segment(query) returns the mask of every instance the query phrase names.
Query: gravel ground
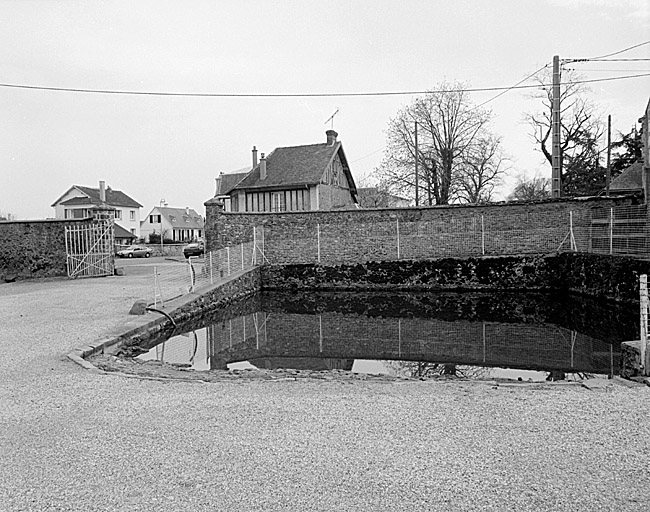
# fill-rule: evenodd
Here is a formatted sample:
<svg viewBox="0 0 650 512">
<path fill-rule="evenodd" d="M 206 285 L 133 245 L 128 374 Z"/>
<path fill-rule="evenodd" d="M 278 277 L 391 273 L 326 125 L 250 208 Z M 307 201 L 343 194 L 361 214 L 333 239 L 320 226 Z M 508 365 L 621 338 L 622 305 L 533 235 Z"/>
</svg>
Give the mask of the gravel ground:
<svg viewBox="0 0 650 512">
<path fill-rule="evenodd" d="M 640 386 L 629 387 L 615 381 L 589 381 L 589 388 L 576 384 L 511 385 L 453 380 L 411 381 L 326 379 L 272 380 L 238 379 L 208 383 L 144 379 L 84 370 L 67 359 L 65 354 L 127 320 L 127 312 L 135 299 L 149 296 L 151 284 L 147 275 L 74 281 L 62 280 L 11 283 L 0 286 L 0 510 L 159 511 L 194 510 L 444 510 L 646 510 L 650 499 L 650 388 Z"/>
</svg>

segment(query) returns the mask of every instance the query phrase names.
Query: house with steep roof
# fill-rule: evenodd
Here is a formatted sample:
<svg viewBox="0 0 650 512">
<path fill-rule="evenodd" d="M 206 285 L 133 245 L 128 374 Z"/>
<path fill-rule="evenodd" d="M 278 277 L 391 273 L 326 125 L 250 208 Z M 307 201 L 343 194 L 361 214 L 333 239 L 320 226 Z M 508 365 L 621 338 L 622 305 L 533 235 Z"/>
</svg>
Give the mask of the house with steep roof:
<svg viewBox="0 0 650 512">
<path fill-rule="evenodd" d="M 620 195 L 637 194 L 642 197 L 644 190 L 643 176 L 644 174 L 644 165 L 642 161 L 637 161 L 622 171 L 621 174 L 612 180 L 609 189 L 610 195 Z"/>
<path fill-rule="evenodd" d="M 258 163 L 257 158 L 257 150 L 253 147 L 253 166 L 248 173 L 222 174 L 217 180 L 217 191 L 212 201 L 222 202 L 226 211 L 239 212 L 276 212 L 326 210 L 355 208 L 357 203 L 357 191 L 342 144 L 337 139 L 338 134 L 333 130 L 328 130 L 326 143 L 276 148 L 266 158 L 263 152 Z"/>
<path fill-rule="evenodd" d="M 142 205 L 123 192 L 104 185 L 105 181 L 100 181 L 98 188 L 75 185 L 72 186 L 51 205 L 55 209 L 55 219 L 80 219 L 92 217 L 92 210 L 100 206 L 107 206 L 115 209 L 115 224 L 120 226 L 136 237 L 140 237 L 140 209 Z"/>
<path fill-rule="evenodd" d="M 154 207 L 141 223 L 140 230 L 141 236 L 149 241 L 150 234 L 163 234 L 163 238 L 172 240 L 178 242 L 188 242 L 203 239 L 204 235 L 204 218 L 194 210 L 188 207 L 184 208 L 176 208 L 165 206 Z"/>
</svg>

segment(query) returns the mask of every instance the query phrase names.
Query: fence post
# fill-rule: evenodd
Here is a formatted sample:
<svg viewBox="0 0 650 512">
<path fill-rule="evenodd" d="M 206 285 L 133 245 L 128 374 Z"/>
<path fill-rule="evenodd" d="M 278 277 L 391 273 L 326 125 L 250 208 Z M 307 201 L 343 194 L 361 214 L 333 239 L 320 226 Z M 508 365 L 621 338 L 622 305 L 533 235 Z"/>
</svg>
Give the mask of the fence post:
<svg viewBox="0 0 650 512">
<path fill-rule="evenodd" d="M 240 244 L 241 248 L 241 269 L 243 272 L 244 268 L 244 243 L 242 243 Z"/>
<path fill-rule="evenodd" d="M 613 208 L 610 208 L 610 213 L 609 234 L 609 255 L 613 254 L 613 234 L 614 216 L 614 212 Z"/>
<path fill-rule="evenodd" d="M 397 245 L 397 258 L 399 261 L 400 257 L 400 237 L 399 222 L 399 218 L 397 218 L 396 221 L 396 225 Z"/>
<path fill-rule="evenodd" d="M 211 286 L 213 283 L 213 266 L 212 251 L 210 251 L 209 254 L 209 260 L 210 276 L 210 280 Z"/>
<path fill-rule="evenodd" d="M 254 225 L 253 227 L 253 251 L 251 260 L 251 264 L 252 266 L 256 266 L 257 243 L 256 236 L 256 229 Z"/>
<path fill-rule="evenodd" d="M 650 354 L 647 347 L 648 341 L 648 327 L 647 323 L 648 319 L 648 301 L 647 278 L 647 274 L 642 274 L 639 278 L 640 310 L 640 341 L 641 363 L 643 367 L 643 374 L 647 376 L 650 375 Z"/>
<path fill-rule="evenodd" d="M 320 241 L 320 224 L 317 224 L 317 260 L 320 265 L 321 260 Z"/>
<path fill-rule="evenodd" d="M 230 246 L 226 247 L 227 257 L 228 275 L 232 274 L 231 273 L 230 260 Z"/>
<path fill-rule="evenodd" d="M 485 239 L 484 220 L 484 215 L 481 215 L 481 239 L 482 251 L 482 255 L 485 255 Z"/>
</svg>

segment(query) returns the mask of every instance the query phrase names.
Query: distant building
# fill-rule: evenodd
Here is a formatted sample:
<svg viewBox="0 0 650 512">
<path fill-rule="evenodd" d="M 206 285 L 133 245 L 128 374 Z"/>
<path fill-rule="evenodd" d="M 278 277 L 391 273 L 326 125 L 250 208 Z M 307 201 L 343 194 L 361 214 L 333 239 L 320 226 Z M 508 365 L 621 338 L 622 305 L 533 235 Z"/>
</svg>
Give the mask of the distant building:
<svg viewBox="0 0 650 512">
<path fill-rule="evenodd" d="M 164 206 L 154 207 L 142 222 L 140 228 L 141 236 L 147 240 L 151 234 L 159 234 L 162 232 L 164 238 L 179 242 L 188 242 L 203 239 L 204 233 L 204 218 L 194 210 L 188 207 L 184 208 L 175 208 Z"/>
<path fill-rule="evenodd" d="M 92 210 L 103 205 L 109 206 L 115 210 L 115 224 L 120 226 L 135 237 L 140 237 L 140 209 L 142 205 L 123 192 L 104 185 L 105 181 L 100 181 L 98 188 L 75 185 L 71 187 L 51 205 L 55 210 L 55 219 L 80 219 L 92 217 Z"/>
<path fill-rule="evenodd" d="M 251 170 L 245 173 L 221 174 L 217 179 L 217 189 L 214 198 L 209 201 L 222 202 L 226 211 L 239 212 L 274 212 L 324 210 L 355 208 L 357 201 L 357 191 L 342 144 L 337 139 L 338 134 L 333 130 L 328 130 L 326 143 L 276 148 L 265 158 L 263 152 L 258 163 L 257 149 L 253 148 Z"/>
</svg>

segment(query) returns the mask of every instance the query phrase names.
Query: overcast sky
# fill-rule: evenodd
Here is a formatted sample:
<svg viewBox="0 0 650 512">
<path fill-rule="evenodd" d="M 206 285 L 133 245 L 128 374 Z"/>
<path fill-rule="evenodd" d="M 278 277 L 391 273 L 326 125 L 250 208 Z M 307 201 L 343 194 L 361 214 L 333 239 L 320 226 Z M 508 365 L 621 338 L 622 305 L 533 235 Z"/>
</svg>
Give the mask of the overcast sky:
<svg viewBox="0 0 650 512">
<path fill-rule="evenodd" d="M 474 88 L 511 86 L 559 55 L 562 59 L 597 57 L 650 40 L 650 3 L 636 0 L 497 0 L 347 1 L 335 0 L 213 1 L 112 1 L 0 0 L 0 84 L 122 91 L 259 94 L 424 91 L 443 81 L 462 81 Z M 143 204 L 142 216 L 163 199 L 172 207 L 191 207 L 204 214 L 203 202 L 213 196 L 215 176 L 250 165 L 252 145 L 268 154 L 276 147 L 325 142 L 326 119 L 338 109 L 334 124 L 357 182 L 372 172 L 381 159 L 387 123 L 414 96 L 263 98 L 138 96 L 20 89 L 0 86 L 0 211 L 23 219 L 53 217 L 52 203 L 73 184 L 97 187 L 100 179 Z M 486 104 L 495 114 L 494 131 L 502 137 L 505 150 L 513 159 L 515 172 L 550 173 L 529 138 L 529 129 L 522 121 L 523 112 L 535 107 L 527 91 L 511 91 Z M 650 77 L 591 84 L 592 95 L 604 112 L 612 115 L 614 131 L 629 131 L 650 100 Z M 590 80 L 650 71 L 650 61 L 631 62 L 597 62 L 572 65 Z M 618 58 L 649 58 L 650 44 L 617 56 Z M 496 92 L 474 92 L 470 98 L 477 104 L 492 98 Z"/>
</svg>

